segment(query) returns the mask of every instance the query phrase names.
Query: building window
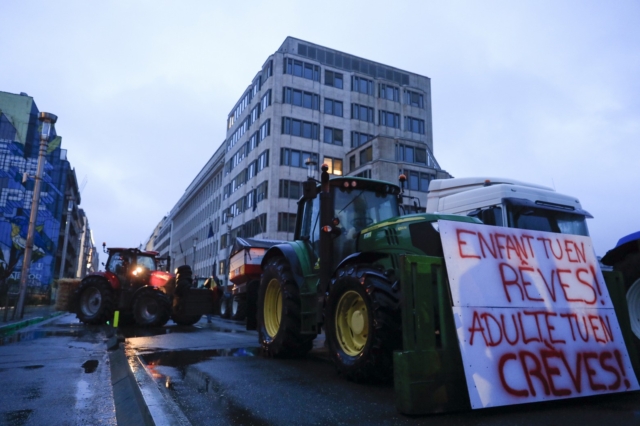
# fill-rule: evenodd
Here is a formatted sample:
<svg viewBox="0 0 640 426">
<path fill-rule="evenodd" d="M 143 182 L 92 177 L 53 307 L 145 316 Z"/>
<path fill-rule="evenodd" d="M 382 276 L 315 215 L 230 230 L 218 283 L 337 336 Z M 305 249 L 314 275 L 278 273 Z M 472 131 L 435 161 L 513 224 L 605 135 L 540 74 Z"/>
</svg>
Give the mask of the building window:
<svg viewBox="0 0 640 426">
<path fill-rule="evenodd" d="M 370 107 L 362 105 L 356 104 L 351 104 L 351 118 L 372 123 L 374 123 L 374 109 Z"/>
<path fill-rule="evenodd" d="M 262 141 L 268 136 L 270 135 L 270 119 L 268 119 L 260 126 L 259 135 L 259 140 Z"/>
<path fill-rule="evenodd" d="M 338 145 L 343 146 L 343 130 L 329 127 L 324 127 L 324 142 L 330 144 Z"/>
<path fill-rule="evenodd" d="M 417 92 L 406 90 L 404 91 L 405 95 L 405 103 L 409 105 L 421 108 L 424 108 L 424 104 L 423 95 Z"/>
<path fill-rule="evenodd" d="M 359 154 L 360 158 L 360 166 L 361 166 L 372 161 L 372 148 L 370 145 L 369 147 L 362 150 L 361 150 Z"/>
<path fill-rule="evenodd" d="M 291 233 L 295 232 L 296 218 L 296 213 L 287 213 L 279 212 L 278 215 L 278 231 L 281 232 L 291 232 Z"/>
<path fill-rule="evenodd" d="M 273 73 L 273 62 L 271 59 L 264 67 L 262 73 L 262 80 L 263 82 L 267 80 Z"/>
<path fill-rule="evenodd" d="M 324 105 L 324 113 L 341 117 L 343 117 L 343 102 L 331 99 L 325 98 Z"/>
<path fill-rule="evenodd" d="M 400 115 L 396 113 L 380 110 L 379 113 L 379 125 L 384 126 L 395 128 L 400 128 Z"/>
<path fill-rule="evenodd" d="M 263 182 L 259 184 L 256 188 L 256 203 L 257 203 L 264 200 L 268 198 L 268 181 L 263 181 Z"/>
<path fill-rule="evenodd" d="M 312 93 L 308 92 L 287 87 L 283 87 L 283 103 L 290 104 L 307 108 L 315 110 L 319 110 L 319 95 Z"/>
<path fill-rule="evenodd" d="M 271 105 L 271 89 L 269 89 L 266 93 L 261 99 L 261 113 L 265 111 L 267 107 Z"/>
<path fill-rule="evenodd" d="M 252 124 L 258 120 L 260 116 L 260 107 L 261 106 L 257 105 L 251 110 L 250 119 L 250 124 Z"/>
<path fill-rule="evenodd" d="M 398 102 L 400 101 L 399 96 L 399 90 L 397 87 L 391 86 L 380 82 L 379 87 L 379 97 L 385 99 L 393 101 Z"/>
<path fill-rule="evenodd" d="M 242 235 L 248 238 L 250 238 L 258 234 L 266 232 L 267 216 L 265 212 L 254 219 L 247 222 L 242 226 Z"/>
<path fill-rule="evenodd" d="M 265 150 L 257 159 L 257 172 L 259 172 L 269 166 L 269 150 Z"/>
<path fill-rule="evenodd" d="M 349 164 L 350 172 L 356 169 L 356 158 L 355 154 L 349 157 Z"/>
<path fill-rule="evenodd" d="M 342 159 L 339 159 L 325 156 L 324 159 L 324 163 L 327 164 L 328 168 L 328 173 L 340 176 L 343 174 L 343 164 Z"/>
<path fill-rule="evenodd" d="M 373 95 L 373 81 L 365 78 L 356 76 L 352 76 L 351 83 L 352 83 L 351 90 L 355 92 L 364 93 L 364 94 Z"/>
<path fill-rule="evenodd" d="M 296 200 L 300 198 L 302 194 L 302 182 L 296 181 L 281 179 L 279 183 L 279 197 L 282 198 L 296 199 Z"/>
<path fill-rule="evenodd" d="M 289 58 L 285 58 L 285 62 L 284 73 L 293 75 L 301 77 L 315 81 L 320 81 L 320 66 Z"/>
<path fill-rule="evenodd" d="M 366 169 L 368 170 L 364 170 L 354 176 L 359 177 L 371 179 L 371 169 Z"/>
<path fill-rule="evenodd" d="M 317 164 L 318 160 L 318 154 L 286 148 L 281 148 L 281 159 L 280 164 L 284 166 L 289 166 L 294 167 L 305 168 L 307 167 L 306 162 L 309 158 Z"/>
<path fill-rule="evenodd" d="M 318 124 L 300 120 L 294 119 L 287 117 L 282 117 L 282 126 L 281 133 L 296 136 L 312 139 L 319 139 L 319 128 Z"/>
<path fill-rule="evenodd" d="M 429 184 L 431 180 L 435 179 L 435 175 L 430 173 L 421 172 L 410 170 L 405 169 L 400 171 L 407 176 L 407 185 L 408 189 L 418 191 L 424 192 L 428 192 Z"/>
<path fill-rule="evenodd" d="M 425 124 L 424 120 L 419 119 L 411 117 L 405 117 L 405 130 L 408 131 L 415 133 L 424 134 L 425 132 Z"/>
<path fill-rule="evenodd" d="M 343 89 L 343 74 L 328 70 L 325 70 L 325 85 L 331 86 L 336 88 Z"/>
<path fill-rule="evenodd" d="M 358 132 L 352 131 L 351 134 L 351 148 L 355 148 L 362 145 L 366 143 L 374 137 L 373 135 Z"/>
<path fill-rule="evenodd" d="M 401 144 L 396 144 L 396 161 L 401 162 L 420 164 L 427 165 L 427 161 L 428 157 L 426 148 L 415 147 L 407 145 Z"/>
</svg>

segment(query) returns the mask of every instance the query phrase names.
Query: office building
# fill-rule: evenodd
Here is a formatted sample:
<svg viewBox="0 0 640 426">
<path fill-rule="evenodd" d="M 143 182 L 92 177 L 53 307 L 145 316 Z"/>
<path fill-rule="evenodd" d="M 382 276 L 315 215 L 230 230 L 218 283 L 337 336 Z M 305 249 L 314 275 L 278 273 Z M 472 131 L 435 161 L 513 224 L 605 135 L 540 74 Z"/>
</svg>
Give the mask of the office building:
<svg viewBox="0 0 640 426">
<path fill-rule="evenodd" d="M 188 188 L 154 235 L 155 249 L 173 258 L 175 265 L 186 263 L 194 266 L 195 274 L 224 276 L 227 250 L 236 236 L 285 240 L 293 238 L 298 199 L 301 195 L 301 182 L 306 179 L 308 158 L 317 164 L 326 163 L 332 175 L 354 175 L 396 182 L 401 172 L 407 176 L 407 194 L 419 197 L 424 208 L 427 189 L 430 179 L 450 177 L 438 165 L 433 154 L 430 78 L 293 38 L 288 37 L 276 52 L 268 57 L 226 118 L 226 138 Z"/>
</svg>

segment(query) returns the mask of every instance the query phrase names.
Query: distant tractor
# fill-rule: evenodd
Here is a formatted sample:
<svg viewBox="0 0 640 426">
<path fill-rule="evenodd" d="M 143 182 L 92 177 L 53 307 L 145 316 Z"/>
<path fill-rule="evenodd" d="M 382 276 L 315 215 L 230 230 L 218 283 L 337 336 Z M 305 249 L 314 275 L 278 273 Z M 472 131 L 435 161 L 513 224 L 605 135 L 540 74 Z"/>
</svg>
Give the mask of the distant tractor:
<svg viewBox="0 0 640 426">
<path fill-rule="evenodd" d="M 110 254 L 104 272 L 92 273 L 83 279 L 76 293 L 75 302 L 76 314 L 80 321 L 89 324 L 102 324 L 112 320 L 115 311 L 119 311 L 124 322 L 132 322 L 141 326 L 162 326 L 171 318 L 177 325 L 191 325 L 197 322 L 203 314 L 212 313 L 214 301 L 214 291 L 193 288 L 193 280 L 191 267 L 187 265 L 177 267 L 175 275 L 158 269 L 158 252 L 144 251 L 133 248 L 110 248 L 105 250 Z"/>
</svg>

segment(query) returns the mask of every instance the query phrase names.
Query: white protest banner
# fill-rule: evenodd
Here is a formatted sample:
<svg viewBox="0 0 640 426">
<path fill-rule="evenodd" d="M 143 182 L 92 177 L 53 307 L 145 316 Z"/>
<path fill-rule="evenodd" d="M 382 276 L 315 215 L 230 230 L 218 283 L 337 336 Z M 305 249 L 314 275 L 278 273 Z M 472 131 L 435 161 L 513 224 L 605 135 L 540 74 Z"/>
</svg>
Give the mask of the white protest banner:
<svg viewBox="0 0 640 426">
<path fill-rule="evenodd" d="M 590 238 L 586 237 L 449 221 L 438 221 L 453 302 L 453 311 L 472 408 L 480 408 L 636 390 L 640 388 L 632 368 L 610 297 L 592 247 Z"/>
</svg>

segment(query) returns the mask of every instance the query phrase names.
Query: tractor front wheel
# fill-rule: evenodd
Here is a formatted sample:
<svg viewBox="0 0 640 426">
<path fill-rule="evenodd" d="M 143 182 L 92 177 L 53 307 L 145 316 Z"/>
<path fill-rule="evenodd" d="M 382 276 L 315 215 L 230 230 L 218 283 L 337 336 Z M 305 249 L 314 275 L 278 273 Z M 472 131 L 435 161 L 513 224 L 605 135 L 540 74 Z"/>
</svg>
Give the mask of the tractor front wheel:
<svg viewBox="0 0 640 426">
<path fill-rule="evenodd" d="M 301 335 L 300 331 L 301 323 L 301 306 L 299 290 L 291 272 L 289 263 L 283 258 L 278 257 L 269 261 L 263 272 L 258 294 L 258 308 L 257 321 L 259 336 L 259 341 L 266 356 L 282 357 L 293 356 L 302 356 L 312 349 L 312 342 L 316 335 Z"/>
<path fill-rule="evenodd" d="M 157 327 L 165 325 L 170 318 L 171 308 L 171 304 L 169 298 L 163 293 L 157 290 L 144 290 L 135 298 L 133 306 L 133 314 L 137 325 L 149 327 Z"/>
<path fill-rule="evenodd" d="M 392 377 L 392 352 L 401 348 L 401 322 L 398 301 L 398 295 L 393 292 L 390 281 L 377 269 L 364 265 L 352 265 L 338 271 L 332 285 L 327 302 L 326 317 L 326 338 L 331 356 L 339 372 L 343 374 L 349 379 L 357 381 L 377 381 L 388 382 Z"/>
<path fill-rule="evenodd" d="M 89 277 L 83 281 L 77 293 L 77 317 L 81 322 L 89 324 L 103 324 L 112 319 L 114 311 L 114 292 L 106 280 L 96 277 Z"/>
</svg>

